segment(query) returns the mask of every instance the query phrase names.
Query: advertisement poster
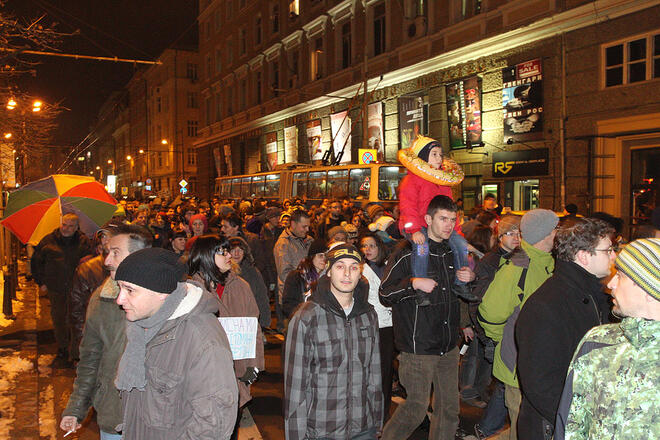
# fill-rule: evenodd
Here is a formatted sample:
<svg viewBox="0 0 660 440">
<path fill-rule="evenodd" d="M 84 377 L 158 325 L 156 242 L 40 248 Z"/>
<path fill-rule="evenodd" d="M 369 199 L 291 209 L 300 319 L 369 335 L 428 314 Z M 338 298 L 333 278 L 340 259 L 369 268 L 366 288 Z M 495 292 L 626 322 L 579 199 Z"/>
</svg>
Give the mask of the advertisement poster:
<svg viewBox="0 0 660 440">
<path fill-rule="evenodd" d="M 454 149 L 465 148 L 469 141 L 472 145 L 481 143 L 481 135 L 482 131 L 481 118 L 481 80 L 477 77 L 472 77 L 465 80 L 446 85 L 450 148 Z"/>
<path fill-rule="evenodd" d="M 424 113 L 424 107 L 423 96 L 409 95 L 411 96 L 402 96 L 398 98 L 399 114 L 400 148 L 405 149 L 409 148 L 416 138 L 423 133 Z"/>
<path fill-rule="evenodd" d="M 323 154 L 321 141 L 322 137 L 321 122 L 320 120 L 314 120 L 307 123 L 306 130 L 307 140 L 309 151 L 310 161 L 318 161 L 322 160 Z"/>
<path fill-rule="evenodd" d="M 384 134 L 383 111 L 383 106 L 381 102 L 379 102 L 368 105 L 368 144 L 369 148 L 376 149 L 378 153 L 377 156 L 379 161 L 384 161 Z"/>
<path fill-rule="evenodd" d="M 510 139 L 514 142 L 522 142 L 542 139 L 543 135 L 542 115 L 543 111 L 542 75 L 540 58 L 503 69 L 502 73 L 503 79 L 503 103 L 504 143 Z"/>
<path fill-rule="evenodd" d="M 227 169 L 227 175 L 232 175 L 233 173 L 232 157 L 231 150 L 231 145 L 226 143 L 223 147 L 224 151 L 225 162 Z"/>
<path fill-rule="evenodd" d="M 284 127 L 284 150 L 285 156 L 284 163 L 294 163 L 298 161 L 298 130 L 296 126 L 290 127 Z"/>
<path fill-rule="evenodd" d="M 513 151 L 509 152 L 498 152 L 493 154 L 493 165 L 492 173 L 493 177 L 514 177 L 537 176 L 544 176 L 549 174 L 549 151 L 546 147 L 545 149 Z"/>
<path fill-rule="evenodd" d="M 266 135 L 266 171 L 272 171 L 278 163 L 278 155 L 277 136 L 277 132 L 271 132 Z"/>
<path fill-rule="evenodd" d="M 336 114 L 331 114 L 331 129 L 333 141 L 333 150 L 334 158 L 339 158 L 338 163 L 345 163 L 351 161 L 351 120 L 346 111 L 335 113 Z"/>
</svg>

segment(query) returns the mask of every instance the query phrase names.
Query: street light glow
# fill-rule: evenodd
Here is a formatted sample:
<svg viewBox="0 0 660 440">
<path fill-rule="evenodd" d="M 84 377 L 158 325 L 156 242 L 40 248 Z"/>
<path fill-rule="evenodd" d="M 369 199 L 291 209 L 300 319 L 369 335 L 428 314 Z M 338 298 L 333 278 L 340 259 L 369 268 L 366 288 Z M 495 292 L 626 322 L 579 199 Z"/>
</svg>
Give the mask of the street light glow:
<svg viewBox="0 0 660 440">
<path fill-rule="evenodd" d="M 96 170 L 100 170 L 100 166 L 96 166 L 95 170 L 96 168 Z"/>
<path fill-rule="evenodd" d="M 90 171 L 89 174 L 92 175 L 93 175 L 94 171 Z"/>
<path fill-rule="evenodd" d="M 131 155 L 127 155 L 126 158 L 126 159 L 130 161 L 131 159 L 132 161 L 132 156 Z"/>
<path fill-rule="evenodd" d="M 10 139 L 12 137 L 12 133 L 5 133 L 4 136 L 5 139 Z"/>
<path fill-rule="evenodd" d="M 38 112 L 40 111 L 42 106 L 42 102 L 38 100 L 35 100 L 33 104 L 33 112 Z"/>
<path fill-rule="evenodd" d="M 144 149 L 139 149 L 139 153 L 142 154 L 144 153 Z"/>
<path fill-rule="evenodd" d="M 162 139 L 161 142 L 161 144 L 165 145 L 169 144 L 168 143 L 167 139 Z"/>
<path fill-rule="evenodd" d="M 112 164 L 113 160 L 112 162 L 112 159 L 108 159 L 107 163 L 110 164 Z"/>
<path fill-rule="evenodd" d="M 14 99 L 10 99 L 7 104 L 7 109 L 12 110 L 16 107 L 17 104 L 15 100 Z"/>
</svg>

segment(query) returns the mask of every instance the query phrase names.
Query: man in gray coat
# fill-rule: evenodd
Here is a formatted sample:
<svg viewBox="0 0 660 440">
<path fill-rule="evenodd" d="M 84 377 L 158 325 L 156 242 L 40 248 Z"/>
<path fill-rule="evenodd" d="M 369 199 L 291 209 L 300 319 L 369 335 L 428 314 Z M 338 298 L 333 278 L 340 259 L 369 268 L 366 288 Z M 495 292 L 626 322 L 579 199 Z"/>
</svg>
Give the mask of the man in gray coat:
<svg viewBox="0 0 660 440">
<path fill-rule="evenodd" d="M 144 248 L 151 247 L 152 241 L 151 234 L 145 229 L 137 225 L 122 225 L 108 227 L 107 231 L 110 236 L 107 246 L 108 253 L 105 259 L 105 268 L 110 275 L 94 292 L 90 298 L 79 350 L 80 358 L 77 368 L 77 376 L 60 424 L 61 429 L 68 431 L 79 429 L 91 406 L 95 407 L 101 440 L 120 440 L 122 435 L 114 429 L 122 422 L 122 411 L 119 393 L 113 384 L 119 360 L 125 348 L 125 327 L 126 323 L 124 312 L 115 302 L 119 292 L 115 277 L 117 267 L 129 254 Z"/>
<path fill-rule="evenodd" d="M 122 431 L 124 440 L 178 439 L 216 440 L 229 439 L 234 429 L 238 411 L 238 390 L 234 373 L 232 355 L 227 337 L 215 315 L 219 307 L 218 298 L 194 283 L 181 281 L 186 274 L 186 267 L 175 253 L 161 248 L 148 248 L 136 252 L 125 258 L 118 268 L 115 277 L 121 290 L 116 302 L 124 309 L 128 322 L 126 328 L 127 344 L 118 366 L 115 386 L 120 390 L 124 412 Z"/>
</svg>

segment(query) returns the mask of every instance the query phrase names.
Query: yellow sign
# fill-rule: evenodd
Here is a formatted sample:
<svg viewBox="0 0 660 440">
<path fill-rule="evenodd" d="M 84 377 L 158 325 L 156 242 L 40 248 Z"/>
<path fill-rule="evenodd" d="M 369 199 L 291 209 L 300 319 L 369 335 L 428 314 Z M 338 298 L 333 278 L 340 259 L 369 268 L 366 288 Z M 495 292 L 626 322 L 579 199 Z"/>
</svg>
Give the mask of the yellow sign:
<svg viewBox="0 0 660 440">
<path fill-rule="evenodd" d="M 124 195 L 128 195 L 128 187 L 122 187 L 121 190 L 121 194 Z"/>
<path fill-rule="evenodd" d="M 515 162 L 496 162 L 494 166 L 495 171 L 503 174 L 507 174 L 513 167 L 513 163 Z"/>
<path fill-rule="evenodd" d="M 368 164 L 374 162 L 376 162 L 377 154 L 378 149 L 359 149 L 359 164 Z"/>
</svg>

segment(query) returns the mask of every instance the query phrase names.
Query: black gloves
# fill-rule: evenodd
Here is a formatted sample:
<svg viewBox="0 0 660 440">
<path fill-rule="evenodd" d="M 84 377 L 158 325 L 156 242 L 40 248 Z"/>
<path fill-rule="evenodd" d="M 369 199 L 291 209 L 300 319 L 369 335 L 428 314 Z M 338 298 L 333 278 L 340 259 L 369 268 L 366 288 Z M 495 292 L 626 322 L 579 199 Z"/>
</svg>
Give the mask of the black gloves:
<svg viewBox="0 0 660 440">
<path fill-rule="evenodd" d="M 239 380 L 247 385 L 251 385 L 253 383 L 257 380 L 259 371 L 257 367 L 248 367 L 242 377 L 239 378 Z"/>
</svg>

